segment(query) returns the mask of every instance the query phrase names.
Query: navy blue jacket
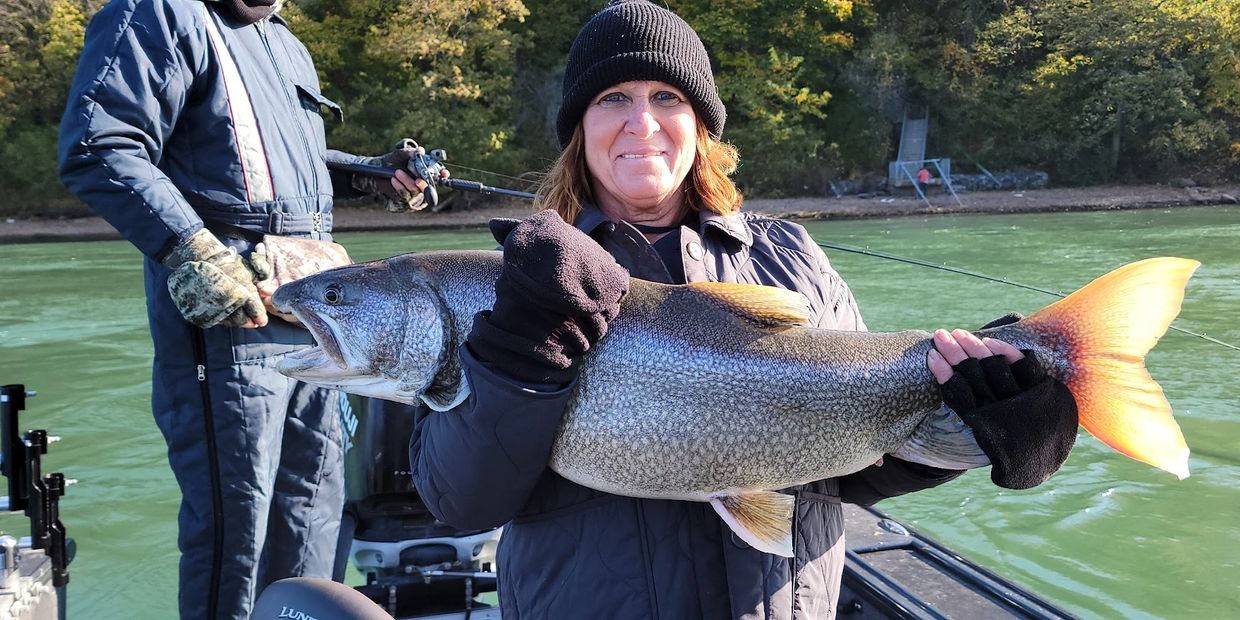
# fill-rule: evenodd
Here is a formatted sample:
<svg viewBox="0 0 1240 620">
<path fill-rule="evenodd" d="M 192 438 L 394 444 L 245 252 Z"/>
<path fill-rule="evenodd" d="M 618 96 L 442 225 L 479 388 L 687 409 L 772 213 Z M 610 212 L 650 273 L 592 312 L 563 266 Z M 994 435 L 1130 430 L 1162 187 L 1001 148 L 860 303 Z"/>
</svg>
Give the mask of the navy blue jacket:
<svg viewBox="0 0 1240 620">
<path fill-rule="evenodd" d="M 145 255 L 159 260 L 180 242 L 213 220 L 273 234 L 321 237 L 330 230 L 333 183 L 327 170 L 322 109 L 340 110 L 320 93 L 318 78 L 309 54 L 278 14 L 249 28 L 204 27 L 207 14 L 201 2 L 190 0 L 109 2 L 93 20 L 116 25 L 109 36 L 88 38 L 62 121 L 59 146 L 62 179 L 71 191 L 98 212 Z M 243 97 L 226 80 L 235 70 L 249 96 Z M 161 27 L 132 27 L 128 25 L 157 24 Z M 217 53 L 213 45 L 233 53 Z M 341 182 L 344 195 L 352 190 Z"/>
<path fill-rule="evenodd" d="M 707 503 L 625 498 L 580 486 L 546 468 L 562 414 L 573 389 L 535 394 L 474 357 L 462 346 L 462 362 L 473 393 L 456 410 L 428 415 L 415 431 L 410 454 L 417 489 L 432 513 L 449 524 L 470 529 L 507 524 L 499 546 L 500 603 L 505 620 L 528 618 L 746 618 L 803 619 L 833 617 L 844 559 L 843 522 L 840 501 L 866 503 L 943 483 L 959 474 L 911 465 L 894 458 L 845 478 L 820 481 L 785 490 L 797 497 L 792 560 L 759 552 L 734 536 Z M 744 213 L 729 217 L 704 213 L 698 230 L 680 229 L 686 281 L 749 282 L 796 290 L 808 296 L 815 324 L 830 329 L 865 330 L 852 293 L 801 225 Z M 629 224 L 608 222 L 597 209 L 587 209 L 575 224 L 594 238 L 637 278 L 668 282 L 668 272 L 655 250 Z"/>
</svg>

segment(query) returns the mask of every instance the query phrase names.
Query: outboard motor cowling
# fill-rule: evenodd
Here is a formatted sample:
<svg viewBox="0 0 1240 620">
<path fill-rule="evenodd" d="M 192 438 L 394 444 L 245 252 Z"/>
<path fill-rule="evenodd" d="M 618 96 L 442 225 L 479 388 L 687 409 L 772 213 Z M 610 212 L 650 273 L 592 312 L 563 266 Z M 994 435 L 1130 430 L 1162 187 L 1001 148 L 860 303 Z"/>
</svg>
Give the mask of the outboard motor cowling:
<svg viewBox="0 0 1240 620">
<path fill-rule="evenodd" d="M 341 541 L 356 569 L 366 576 L 367 584 L 357 589 L 387 610 L 393 617 L 412 618 L 433 613 L 473 610 L 472 618 L 482 618 L 488 606 L 473 599 L 477 594 L 495 591 L 494 556 L 501 529 L 462 530 L 436 520 L 426 507 L 413 487 L 408 456 L 409 441 L 417 421 L 431 413 L 425 406 L 412 406 L 379 399 L 350 396 L 351 410 L 357 413 L 354 444 L 346 456 L 346 484 L 347 500 L 342 535 L 352 539 Z"/>
</svg>

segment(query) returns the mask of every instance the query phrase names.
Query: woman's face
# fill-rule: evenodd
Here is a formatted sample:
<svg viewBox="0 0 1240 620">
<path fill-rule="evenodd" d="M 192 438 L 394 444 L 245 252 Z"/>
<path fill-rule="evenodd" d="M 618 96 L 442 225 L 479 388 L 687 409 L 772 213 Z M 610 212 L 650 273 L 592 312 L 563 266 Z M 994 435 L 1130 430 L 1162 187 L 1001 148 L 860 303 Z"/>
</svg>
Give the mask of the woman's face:
<svg viewBox="0 0 1240 620">
<path fill-rule="evenodd" d="M 681 216 L 684 202 L 680 189 L 693 164 L 696 154 L 696 116 L 691 104 L 681 91 L 663 82 L 651 81 L 636 81 L 617 84 L 604 90 L 592 100 L 583 117 L 584 151 L 595 197 L 601 209 L 611 217 L 637 222 L 670 223 Z"/>
</svg>

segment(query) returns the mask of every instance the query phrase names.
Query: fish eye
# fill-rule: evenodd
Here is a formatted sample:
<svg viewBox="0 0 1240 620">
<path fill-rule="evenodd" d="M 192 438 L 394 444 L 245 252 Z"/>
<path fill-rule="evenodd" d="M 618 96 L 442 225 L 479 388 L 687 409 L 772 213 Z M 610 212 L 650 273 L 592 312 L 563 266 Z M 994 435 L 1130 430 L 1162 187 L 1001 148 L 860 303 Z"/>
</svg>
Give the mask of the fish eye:
<svg viewBox="0 0 1240 620">
<path fill-rule="evenodd" d="M 338 286 L 333 285 L 328 287 L 324 290 L 323 297 L 325 302 L 331 305 L 337 305 L 344 301 L 344 297 L 343 293 Z"/>
</svg>

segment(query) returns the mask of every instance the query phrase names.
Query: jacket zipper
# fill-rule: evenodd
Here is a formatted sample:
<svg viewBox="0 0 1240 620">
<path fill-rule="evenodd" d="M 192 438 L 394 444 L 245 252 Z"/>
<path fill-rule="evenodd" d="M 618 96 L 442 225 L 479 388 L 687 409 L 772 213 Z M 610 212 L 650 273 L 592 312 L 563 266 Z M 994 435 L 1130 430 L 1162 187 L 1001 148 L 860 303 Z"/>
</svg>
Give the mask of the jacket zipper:
<svg viewBox="0 0 1240 620">
<path fill-rule="evenodd" d="M 219 465 L 213 411 L 206 371 L 207 365 L 205 334 L 201 328 L 193 327 L 193 349 L 196 368 L 196 377 L 199 385 L 203 415 L 208 465 L 211 490 L 213 534 L 213 559 L 211 565 L 210 585 L 207 595 L 207 618 L 216 618 L 220 590 L 221 575 L 223 563 L 223 520 Z"/>
<path fill-rule="evenodd" d="M 800 536 L 798 516 L 798 511 L 801 505 L 801 490 L 798 489 L 792 493 L 794 500 L 794 504 L 791 529 L 792 541 L 793 557 L 786 560 L 789 564 L 791 586 L 791 607 L 794 617 L 799 601 L 799 590 L 800 584 L 799 573 L 800 567 L 798 563 L 797 551 Z"/>
<path fill-rule="evenodd" d="M 644 565 L 649 566 L 654 558 L 649 545 L 649 534 L 646 522 L 644 509 L 645 501 L 636 497 L 633 501 L 642 547 Z M 659 607 L 656 590 L 653 580 L 653 571 L 646 570 L 646 576 L 651 608 L 649 616 L 650 620 L 657 620 L 659 616 L 658 611 Z"/>
<path fill-rule="evenodd" d="M 290 118 L 298 119 L 297 114 L 300 110 L 290 93 L 289 82 L 285 77 L 276 58 L 268 36 L 266 32 L 268 20 L 264 19 L 255 24 L 268 56 L 280 82 L 280 89 L 284 92 L 286 101 L 289 106 Z M 306 153 L 308 162 L 314 162 L 316 158 L 305 132 L 302 121 L 296 119 L 295 123 L 298 135 L 301 140 Z M 315 209 L 318 213 L 318 206 L 317 197 L 319 193 L 319 182 L 316 166 L 310 165 L 313 195 L 316 196 Z"/>
</svg>

